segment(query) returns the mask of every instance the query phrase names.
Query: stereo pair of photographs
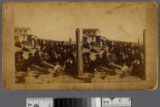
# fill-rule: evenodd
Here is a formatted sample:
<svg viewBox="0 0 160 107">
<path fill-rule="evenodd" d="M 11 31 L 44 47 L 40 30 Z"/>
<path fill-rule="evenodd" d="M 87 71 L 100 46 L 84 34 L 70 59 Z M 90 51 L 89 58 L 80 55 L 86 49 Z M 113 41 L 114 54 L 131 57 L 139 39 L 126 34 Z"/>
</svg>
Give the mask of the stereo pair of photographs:
<svg viewBox="0 0 160 107">
<path fill-rule="evenodd" d="M 156 89 L 158 86 L 158 7 L 156 2 L 4 2 L 2 6 L 2 68 L 3 88 L 9 90 L 86 90 L 139 90 L 148 89 L 146 90 Z"/>
</svg>

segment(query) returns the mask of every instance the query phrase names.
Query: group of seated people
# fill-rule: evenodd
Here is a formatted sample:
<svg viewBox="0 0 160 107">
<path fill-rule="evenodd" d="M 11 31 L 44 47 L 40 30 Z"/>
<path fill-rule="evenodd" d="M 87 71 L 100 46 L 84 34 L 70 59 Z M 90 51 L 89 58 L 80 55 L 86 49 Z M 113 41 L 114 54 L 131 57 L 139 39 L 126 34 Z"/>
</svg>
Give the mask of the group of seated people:
<svg viewBox="0 0 160 107">
<path fill-rule="evenodd" d="M 72 44 L 68 42 L 52 41 L 38 41 L 39 48 L 34 48 L 36 49 L 31 50 L 27 49 L 24 47 L 19 51 L 18 50 L 15 54 L 15 57 L 16 71 L 27 71 L 33 64 L 41 67 L 45 67 L 45 65 L 41 62 L 46 61 L 48 63 L 53 64 L 51 65 L 56 66 L 58 65 L 62 67 L 65 72 L 70 72 L 70 74 L 72 73 L 76 66 L 75 54 L 76 50 L 75 44 Z M 34 50 L 34 52 L 32 51 Z"/>
<path fill-rule="evenodd" d="M 40 40 L 42 41 L 38 41 L 39 48 L 37 48 L 33 49 L 36 51 L 32 52 L 33 50 L 27 50 L 27 49 L 23 47 L 22 50 L 15 53 L 16 69 L 16 71 L 26 71 L 34 64 L 42 67 L 43 66 L 42 61 L 46 61 L 54 66 L 55 66 L 59 65 L 65 72 L 69 72 L 69 74 L 74 74 L 76 71 L 77 64 L 76 59 L 76 45 L 72 43 L 68 42 L 60 41 L 48 41 Z M 82 53 L 83 62 L 84 72 L 92 72 L 96 67 L 100 65 L 108 67 L 109 63 L 112 62 L 121 66 L 127 66 L 130 68 L 132 68 L 132 72 L 136 73 L 140 71 L 144 71 L 144 49 L 142 45 L 133 45 L 133 47 L 130 43 L 126 44 L 123 44 L 117 43 L 113 45 L 111 43 L 107 43 L 107 45 L 108 49 L 104 48 L 100 54 L 100 52 L 92 51 L 94 47 L 90 46 L 90 52 Z M 93 60 L 92 56 L 93 52 L 95 56 L 95 59 Z M 27 54 L 27 57 L 24 56 Z"/>
<path fill-rule="evenodd" d="M 109 41 L 103 50 L 100 50 L 103 52 L 99 52 L 95 50 L 93 46 L 90 46 L 90 52 L 83 54 L 83 59 L 84 67 L 86 70 L 93 71 L 93 69 L 100 65 L 110 68 L 109 64 L 112 63 L 116 64 L 122 67 L 119 69 L 126 71 L 124 68 L 128 68 L 127 71 L 131 71 L 129 72 L 133 74 L 133 75 L 144 76 L 144 48 L 142 44 L 136 44 L 132 45 L 131 43 L 118 43 L 113 44 L 110 42 Z M 96 53 L 95 56 L 96 57 L 93 61 L 93 58 L 91 56 L 91 52 Z M 94 50 L 96 51 L 91 51 Z"/>
</svg>

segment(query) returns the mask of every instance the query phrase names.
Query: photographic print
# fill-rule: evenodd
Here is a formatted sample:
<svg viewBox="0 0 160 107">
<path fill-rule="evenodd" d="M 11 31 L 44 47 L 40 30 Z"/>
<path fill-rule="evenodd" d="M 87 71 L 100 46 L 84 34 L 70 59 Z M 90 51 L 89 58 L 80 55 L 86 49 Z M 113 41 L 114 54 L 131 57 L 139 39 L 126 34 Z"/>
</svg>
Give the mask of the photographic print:
<svg viewBox="0 0 160 107">
<path fill-rule="evenodd" d="M 3 4 L 2 40 L 3 76 L 3 87 L 7 89 L 154 89 L 157 87 L 158 71 L 158 11 L 156 2 L 23 2 L 20 3 L 16 2 L 7 2 Z"/>
</svg>

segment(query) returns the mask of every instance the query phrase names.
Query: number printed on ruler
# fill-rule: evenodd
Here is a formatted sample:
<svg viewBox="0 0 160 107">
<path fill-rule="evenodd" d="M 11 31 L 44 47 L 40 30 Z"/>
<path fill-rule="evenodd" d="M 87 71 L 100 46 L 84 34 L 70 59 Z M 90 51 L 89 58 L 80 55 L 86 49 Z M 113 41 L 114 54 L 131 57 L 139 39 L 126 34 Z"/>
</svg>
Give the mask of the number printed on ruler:
<svg viewBox="0 0 160 107">
<path fill-rule="evenodd" d="M 131 107 L 131 99 L 129 98 L 119 98 L 117 97 L 112 99 L 110 98 L 102 98 L 102 107 Z"/>
<path fill-rule="evenodd" d="M 53 98 L 27 98 L 26 101 L 26 107 L 53 107 Z"/>
</svg>

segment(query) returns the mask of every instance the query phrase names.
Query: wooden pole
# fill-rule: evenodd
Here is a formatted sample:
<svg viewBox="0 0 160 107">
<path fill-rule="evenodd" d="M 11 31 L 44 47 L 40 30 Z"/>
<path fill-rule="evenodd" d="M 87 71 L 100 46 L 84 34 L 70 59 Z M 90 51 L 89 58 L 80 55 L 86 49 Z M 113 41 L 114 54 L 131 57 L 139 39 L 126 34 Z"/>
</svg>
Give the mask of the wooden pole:
<svg viewBox="0 0 160 107">
<path fill-rule="evenodd" d="M 146 30 L 144 28 L 143 35 L 143 43 L 144 53 L 143 51 L 144 55 L 144 79 L 146 79 L 146 43 L 145 42 Z"/>
<path fill-rule="evenodd" d="M 83 72 L 83 65 L 82 52 L 82 45 L 80 39 L 80 31 L 77 27 L 76 32 L 76 54 L 77 68 L 78 74 L 80 77 Z"/>
</svg>

